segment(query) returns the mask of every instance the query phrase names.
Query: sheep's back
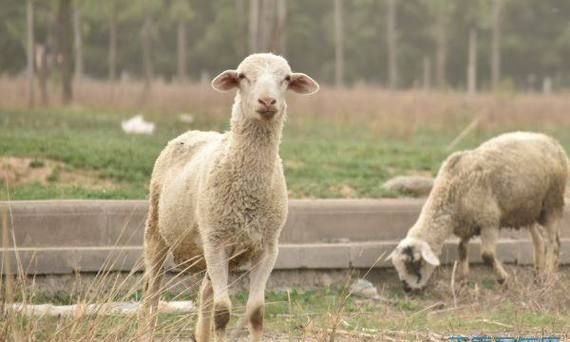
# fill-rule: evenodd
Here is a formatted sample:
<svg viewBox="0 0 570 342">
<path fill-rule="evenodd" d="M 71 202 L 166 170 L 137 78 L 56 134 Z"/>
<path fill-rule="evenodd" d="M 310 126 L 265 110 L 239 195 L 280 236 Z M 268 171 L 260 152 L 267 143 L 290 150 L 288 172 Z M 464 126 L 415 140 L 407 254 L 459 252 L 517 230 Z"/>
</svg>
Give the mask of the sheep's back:
<svg viewBox="0 0 570 342">
<path fill-rule="evenodd" d="M 564 202 L 564 192 L 568 175 L 568 164 L 565 152 L 556 140 L 541 134 L 520 132 L 505 134 L 486 142 L 476 149 L 462 153 L 446 171 L 446 176 L 453 180 L 451 188 L 455 191 L 453 198 L 458 202 L 459 218 L 470 233 L 476 234 L 481 226 L 498 222 L 501 227 L 519 228 L 536 222 L 541 222 L 546 211 L 562 209 Z"/>
</svg>

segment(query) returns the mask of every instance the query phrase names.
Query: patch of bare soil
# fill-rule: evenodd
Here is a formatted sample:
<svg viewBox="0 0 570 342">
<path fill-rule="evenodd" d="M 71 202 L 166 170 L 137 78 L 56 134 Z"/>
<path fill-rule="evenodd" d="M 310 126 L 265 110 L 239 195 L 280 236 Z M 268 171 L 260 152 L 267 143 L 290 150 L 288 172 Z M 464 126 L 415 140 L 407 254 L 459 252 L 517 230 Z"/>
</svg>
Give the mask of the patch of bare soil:
<svg viewBox="0 0 570 342">
<path fill-rule="evenodd" d="M 57 184 L 74 185 L 96 189 L 107 189 L 115 186 L 113 182 L 106 179 L 102 179 L 95 171 L 72 169 L 62 162 L 46 159 L 37 159 L 22 157 L 0 156 L 0 178 L 6 183 L 12 186 L 16 186 L 33 183 L 39 183 L 43 185 L 52 184 Z"/>
</svg>

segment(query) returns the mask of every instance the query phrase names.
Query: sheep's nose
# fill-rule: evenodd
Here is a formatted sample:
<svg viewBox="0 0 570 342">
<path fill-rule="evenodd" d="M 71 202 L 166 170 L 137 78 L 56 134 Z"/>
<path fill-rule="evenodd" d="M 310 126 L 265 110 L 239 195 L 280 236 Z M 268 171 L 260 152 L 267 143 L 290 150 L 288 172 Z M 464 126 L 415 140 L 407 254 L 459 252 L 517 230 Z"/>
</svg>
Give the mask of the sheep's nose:
<svg viewBox="0 0 570 342">
<path fill-rule="evenodd" d="M 272 97 L 262 97 L 258 99 L 258 103 L 266 107 L 269 107 L 276 104 L 276 99 Z"/>
</svg>

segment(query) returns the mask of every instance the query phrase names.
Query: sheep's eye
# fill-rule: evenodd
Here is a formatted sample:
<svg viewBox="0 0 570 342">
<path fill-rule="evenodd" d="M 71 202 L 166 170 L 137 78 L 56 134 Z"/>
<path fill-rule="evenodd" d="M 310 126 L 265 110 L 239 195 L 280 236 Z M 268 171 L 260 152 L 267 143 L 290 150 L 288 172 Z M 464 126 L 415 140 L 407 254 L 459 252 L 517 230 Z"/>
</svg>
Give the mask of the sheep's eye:
<svg viewBox="0 0 570 342">
<path fill-rule="evenodd" d="M 284 81 L 289 82 L 291 81 L 291 76 L 289 75 L 287 75 L 284 80 Z"/>
<path fill-rule="evenodd" d="M 245 79 L 246 79 L 246 77 L 244 73 L 239 73 L 238 75 L 238 79 L 242 80 Z"/>
</svg>

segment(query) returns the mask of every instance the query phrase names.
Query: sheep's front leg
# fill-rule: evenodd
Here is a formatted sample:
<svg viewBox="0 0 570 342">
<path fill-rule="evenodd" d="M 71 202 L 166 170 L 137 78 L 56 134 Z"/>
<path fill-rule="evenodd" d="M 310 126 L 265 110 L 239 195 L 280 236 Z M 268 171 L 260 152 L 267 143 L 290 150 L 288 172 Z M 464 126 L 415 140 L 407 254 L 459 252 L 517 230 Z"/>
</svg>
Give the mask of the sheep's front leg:
<svg viewBox="0 0 570 342">
<path fill-rule="evenodd" d="M 211 282 L 207 274 L 205 274 L 200 290 L 199 297 L 200 295 L 199 304 L 199 315 L 195 333 L 196 340 L 199 342 L 204 341 L 210 341 L 212 312 L 213 304 L 213 291 Z"/>
<path fill-rule="evenodd" d="M 481 256 L 484 263 L 493 268 L 497 276 L 497 281 L 501 284 L 505 283 L 508 278 L 508 274 L 505 270 L 502 264 L 496 257 L 496 245 L 498 238 L 499 230 L 495 227 L 490 227 L 481 230 Z"/>
<path fill-rule="evenodd" d="M 557 270 L 559 262 L 560 246 L 560 238 L 559 225 L 561 218 L 562 214 L 558 212 L 554 212 L 547 215 L 544 227 L 545 229 L 545 271 L 547 276 L 552 276 Z"/>
<path fill-rule="evenodd" d="M 213 290 L 213 303 L 214 325 L 216 340 L 218 342 L 224 341 L 226 329 L 230 319 L 231 307 L 231 302 L 228 290 L 228 266 L 229 262 L 227 253 L 225 248 L 214 243 L 205 246 L 204 256 L 206 260 L 207 272 L 211 282 Z"/>
<path fill-rule="evenodd" d="M 545 247 L 544 240 L 537 224 L 532 224 L 534 225 L 529 226 L 529 232 L 531 236 L 533 244 L 534 264 L 537 275 L 542 273 L 544 271 L 545 263 Z"/>
<path fill-rule="evenodd" d="M 264 299 L 266 284 L 273 268 L 278 254 L 278 248 L 276 244 L 272 244 L 257 258 L 253 261 L 250 276 L 250 288 L 248 300 L 246 307 L 246 315 L 248 319 L 248 327 L 250 335 L 250 341 L 261 341 L 263 334 L 264 304 Z"/>
<path fill-rule="evenodd" d="M 468 246 L 469 242 L 469 238 L 462 238 L 458 246 L 459 266 L 459 278 L 463 280 L 466 280 L 468 276 L 469 272 Z"/>
</svg>

